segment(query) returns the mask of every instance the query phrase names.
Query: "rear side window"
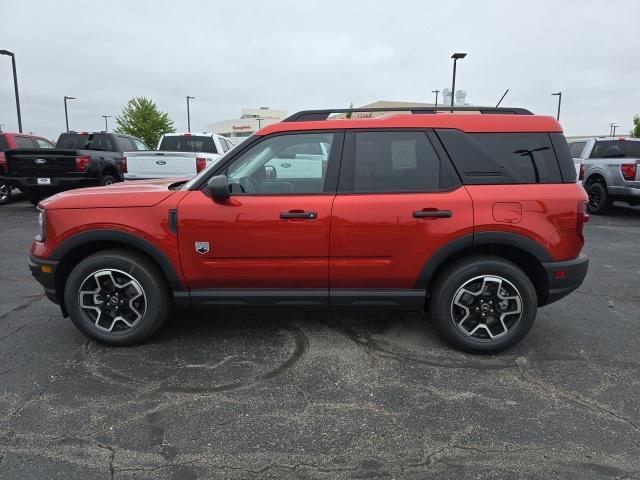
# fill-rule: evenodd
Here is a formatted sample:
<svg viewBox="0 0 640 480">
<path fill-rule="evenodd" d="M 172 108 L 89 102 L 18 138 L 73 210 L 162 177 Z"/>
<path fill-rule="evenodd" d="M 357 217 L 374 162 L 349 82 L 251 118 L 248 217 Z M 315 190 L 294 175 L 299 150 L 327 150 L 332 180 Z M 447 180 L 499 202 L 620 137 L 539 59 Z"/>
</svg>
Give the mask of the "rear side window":
<svg viewBox="0 0 640 480">
<path fill-rule="evenodd" d="M 60 135 L 56 144 L 56 148 L 63 149 L 85 149 L 86 144 L 89 139 L 89 134 L 64 133 Z"/>
<path fill-rule="evenodd" d="M 438 130 L 438 134 L 465 184 L 504 184 L 561 183 L 562 179 L 554 148 L 548 133 L 466 133 L 456 130 Z"/>
<path fill-rule="evenodd" d="M 36 147 L 32 139 L 28 137 L 23 137 L 18 136 L 14 137 L 17 148 L 36 148 Z"/>
<path fill-rule="evenodd" d="M 94 134 L 87 145 L 86 149 L 90 150 L 105 151 L 116 151 L 110 140 L 109 135 L 99 134 Z"/>
<path fill-rule="evenodd" d="M 0 151 L 4 152 L 4 151 L 8 149 L 8 146 L 5 138 L 4 135 L 0 135 Z"/>
<path fill-rule="evenodd" d="M 626 157 L 640 158 L 640 141 L 614 140 L 608 141 L 597 141 L 593 149 L 590 158 L 624 158 Z"/>
<path fill-rule="evenodd" d="M 131 140 L 127 137 L 117 136 L 117 141 L 120 148 L 123 152 L 131 151 L 135 150 L 135 149 Z"/>
<path fill-rule="evenodd" d="M 167 136 L 162 139 L 159 150 L 183 152 L 193 152 L 218 153 L 213 138 L 206 136 L 197 136 L 192 135 L 188 136 Z"/>
<path fill-rule="evenodd" d="M 421 192 L 436 191 L 449 188 L 455 183 L 447 167 L 442 165 L 441 161 L 425 132 L 417 131 L 377 131 L 350 133 L 349 147 L 340 177 L 340 190 L 359 193 L 376 192 Z"/>
<path fill-rule="evenodd" d="M 44 149 L 50 149 L 55 147 L 51 144 L 51 143 L 44 139 L 38 138 L 35 139 L 35 140 L 37 147 L 37 148 Z"/>
<path fill-rule="evenodd" d="M 581 157 L 583 151 L 586 144 L 586 142 L 574 142 L 570 144 L 570 151 L 572 158 L 576 158 Z"/>
<path fill-rule="evenodd" d="M 229 148 L 226 141 L 223 139 L 219 137 L 218 139 L 223 151 L 224 152 L 226 152 L 230 149 Z"/>
</svg>

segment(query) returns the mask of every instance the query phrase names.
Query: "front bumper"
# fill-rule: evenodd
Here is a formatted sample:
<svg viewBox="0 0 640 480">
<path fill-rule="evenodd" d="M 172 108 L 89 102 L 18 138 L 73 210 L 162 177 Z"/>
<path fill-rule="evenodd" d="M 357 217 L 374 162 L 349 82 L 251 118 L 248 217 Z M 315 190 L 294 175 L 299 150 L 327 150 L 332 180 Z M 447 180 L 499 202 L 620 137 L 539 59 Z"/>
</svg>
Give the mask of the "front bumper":
<svg viewBox="0 0 640 480">
<path fill-rule="evenodd" d="M 585 254 L 580 254 L 577 258 L 568 261 L 552 262 L 546 262 L 542 264 L 546 272 L 549 288 L 547 297 L 544 305 L 552 303 L 564 297 L 581 286 L 586 276 L 588 269 L 589 259 Z"/>
<path fill-rule="evenodd" d="M 99 178 L 75 177 L 46 177 L 50 179 L 50 184 L 38 184 L 38 177 L 22 177 L 0 176 L 0 179 L 4 180 L 15 188 L 22 190 L 59 191 L 85 187 L 95 186 L 99 185 Z"/>
<path fill-rule="evenodd" d="M 59 262 L 55 261 L 41 259 L 30 255 L 29 260 L 29 269 L 36 280 L 43 286 L 46 297 L 55 304 L 61 304 L 56 293 L 55 282 L 55 272 Z"/>
</svg>

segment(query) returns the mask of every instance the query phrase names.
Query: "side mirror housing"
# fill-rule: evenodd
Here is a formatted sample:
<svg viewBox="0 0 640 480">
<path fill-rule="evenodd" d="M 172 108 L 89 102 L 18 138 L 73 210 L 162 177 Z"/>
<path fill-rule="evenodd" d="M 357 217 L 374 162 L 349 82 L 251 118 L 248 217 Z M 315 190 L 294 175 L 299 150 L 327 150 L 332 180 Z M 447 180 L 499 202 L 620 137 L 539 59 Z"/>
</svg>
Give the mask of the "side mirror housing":
<svg viewBox="0 0 640 480">
<path fill-rule="evenodd" d="M 230 193 L 228 180 L 225 175 L 217 175 L 208 180 L 207 188 L 210 194 L 215 201 L 222 201 L 226 200 L 230 198 Z"/>
</svg>

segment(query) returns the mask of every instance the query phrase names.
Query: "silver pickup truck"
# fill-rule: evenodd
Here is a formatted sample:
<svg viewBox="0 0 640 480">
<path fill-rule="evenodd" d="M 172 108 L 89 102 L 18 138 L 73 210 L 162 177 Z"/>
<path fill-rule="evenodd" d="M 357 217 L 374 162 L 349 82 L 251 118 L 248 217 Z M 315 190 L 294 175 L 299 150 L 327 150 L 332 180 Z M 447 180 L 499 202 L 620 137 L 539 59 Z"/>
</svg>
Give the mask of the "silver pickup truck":
<svg viewBox="0 0 640 480">
<path fill-rule="evenodd" d="M 595 214 L 603 214 L 614 201 L 624 201 L 631 205 L 640 205 L 640 139 L 612 138 L 593 138 L 591 139 L 570 142 L 570 149 L 578 174 L 589 197 L 588 212 Z"/>
</svg>

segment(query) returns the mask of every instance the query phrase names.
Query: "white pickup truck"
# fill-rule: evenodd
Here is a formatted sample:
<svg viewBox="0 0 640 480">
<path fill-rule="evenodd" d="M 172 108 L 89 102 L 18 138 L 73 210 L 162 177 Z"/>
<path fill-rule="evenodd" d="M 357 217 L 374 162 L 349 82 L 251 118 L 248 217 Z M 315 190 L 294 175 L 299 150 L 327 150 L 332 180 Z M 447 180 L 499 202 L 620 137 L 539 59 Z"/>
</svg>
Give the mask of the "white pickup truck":
<svg viewBox="0 0 640 480">
<path fill-rule="evenodd" d="M 124 153 L 127 171 L 124 175 L 125 180 L 132 180 L 179 177 L 192 177 L 209 165 L 217 161 L 222 155 L 235 146 L 229 139 L 215 134 L 174 133 L 163 135 L 155 151 L 137 151 Z"/>
</svg>

